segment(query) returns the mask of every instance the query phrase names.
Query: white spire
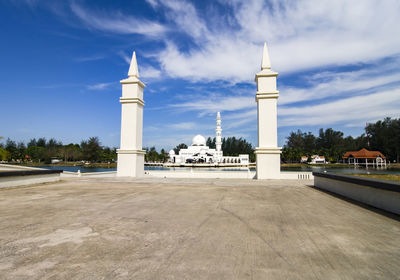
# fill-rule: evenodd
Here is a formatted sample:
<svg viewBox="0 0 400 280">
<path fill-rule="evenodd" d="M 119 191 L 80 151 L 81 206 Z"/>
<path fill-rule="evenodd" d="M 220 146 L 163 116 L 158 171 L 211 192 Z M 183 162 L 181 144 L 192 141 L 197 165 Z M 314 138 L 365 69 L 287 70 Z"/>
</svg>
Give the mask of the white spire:
<svg viewBox="0 0 400 280">
<path fill-rule="evenodd" d="M 128 72 L 128 76 L 131 77 L 135 77 L 139 78 L 139 74 L 137 62 L 135 51 L 134 50 L 132 57 L 129 70 Z"/>
<path fill-rule="evenodd" d="M 221 119 L 220 112 L 217 113 L 216 126 L 216 151 L 218 151 L 218 152 L 222 150 L 222 136 Z"/>
<path fill-rule="evenodd" d="M 265 41 L 264 46 L 262 59 L 262 63 L 261 70 L 266 69 L 271 69 L 271 64 L 268 51 L 267 44 Z"/>
</svg>

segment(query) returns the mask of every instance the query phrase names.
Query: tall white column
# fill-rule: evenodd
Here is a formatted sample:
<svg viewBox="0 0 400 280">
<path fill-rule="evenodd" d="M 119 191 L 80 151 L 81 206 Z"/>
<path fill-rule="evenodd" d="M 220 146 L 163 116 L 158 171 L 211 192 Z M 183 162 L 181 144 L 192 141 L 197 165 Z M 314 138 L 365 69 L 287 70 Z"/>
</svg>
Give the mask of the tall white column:
<svg viewBox="0 0 400 280">
<path fill-rule="evenodd" d="M 144 158 L 145 152 L 142 148 L 143 109 L 144 104 L 143 97 L 143 90 L 145 86 L 139 79 L 139 75 L 135 51 L 132 58 L 128 74 L 128 78 L 120 81 L 122 85 L 122 97 L 119 99 L 122 107 L 121 118 L 121 140 L 120 149 L 117 150 L 118 155 L 117 172 L 117 176 L 140 177 L 144 175 Z"/>
<path fill-rule="evenodd" d="M 220 152 L 222 149 L 222 136 L 221 119 L 220 112 L 217 113 L 216 126 L 216 151 Z"/>
<path fill-rule="evenodd" d="M 261 71 L 256 74 L 255 81 L 257 84 L 257 90 L 256 97 L 258 116 L 258 146 L 255 150 L 256 158 L 256 179 L 280 179 L 280 161 L 281 147 L 277 147 L 277 100 L 279 96 L 279 91 L 277 91 L 276 80 L 278 73 L 271 70 L 271 65 L 266 42 L 264 45 L 262 61 Z"/>
</svg>

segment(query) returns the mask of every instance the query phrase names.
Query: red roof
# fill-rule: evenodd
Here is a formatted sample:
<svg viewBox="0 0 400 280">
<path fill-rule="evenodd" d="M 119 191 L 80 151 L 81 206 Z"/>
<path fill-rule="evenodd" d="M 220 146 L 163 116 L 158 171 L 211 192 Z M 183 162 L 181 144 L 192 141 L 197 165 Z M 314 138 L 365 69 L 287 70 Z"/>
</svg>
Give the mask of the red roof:
<svg viewBox="0 0 400 280">
<path fill-rule="evenodd" d="M 343 159 L 346 159 L 350 157 L 351 155 L 353 158 L 366 159 L 370 159 L 380 157 L 384 159 L 386 158 L 381 152 L 377 151 L 370 151 L 364 148 L 358 151 L 354 151 L 346 152 L 343 157 Z"/>
</svg>

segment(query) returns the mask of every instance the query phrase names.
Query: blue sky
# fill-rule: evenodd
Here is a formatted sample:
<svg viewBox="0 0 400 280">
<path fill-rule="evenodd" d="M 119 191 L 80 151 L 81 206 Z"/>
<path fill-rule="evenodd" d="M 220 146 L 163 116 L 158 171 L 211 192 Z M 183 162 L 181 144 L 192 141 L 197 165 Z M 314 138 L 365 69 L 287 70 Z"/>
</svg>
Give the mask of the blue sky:
<svg viewBox="0 0 400 280">
<path fill-rule="evenodd" d="M 103 145 L 119 147 L 121 79 L 126 79 L 132 50 L 136 51 L 141 78 L 147 85 L 144 92 L 145 105 L 143 145 L 169 149 L 182 142 L 189 145 L 194 135 L 214 136 L 216 111 L 221 111 L 223 136 L 244 137 L 256 146 L 257 131 L 254 75 L 260 68 L 263 43 L 268 43 L 273 70 L 279 72 L 278 129 L 279 144 L 283 145 L 288 134 L 297 129 L 317 133 L 320 127 L 341 130 L 347 135 L 359 136 L 366 124 L 387 117 L 400 118 L 400 0 L 375 1 L 371 0 L 357 1 L 338 0 L 334 1 L 289 1 L 231 0 L 196 1 L 160 0 L 126 1 L 90 1 L 0 0 L 0 93 L 1 101 L 0 136 L 24 142 L 34 137 L 54 137 L 64 143 L 79 142 L 92 136 L 99 136 Z"/>
</svg>

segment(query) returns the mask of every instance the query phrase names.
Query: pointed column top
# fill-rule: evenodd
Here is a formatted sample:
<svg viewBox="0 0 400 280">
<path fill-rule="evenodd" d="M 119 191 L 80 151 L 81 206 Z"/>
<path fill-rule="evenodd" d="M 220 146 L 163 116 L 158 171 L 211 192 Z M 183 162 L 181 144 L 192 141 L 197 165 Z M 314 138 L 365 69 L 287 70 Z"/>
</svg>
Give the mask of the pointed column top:
<svg viewBox="0 0 400 280">
<path fill-rule="evenodd" d="M 217 120 L 220 120 L 221 119 L 220 112 L 217 112 Z"/>
<path fill-rule="evenodd" d="M 264 46 L 262 60 L 261 70 L 267 69 L 271 69 L 271 64 L 268 51 L 267 44 L 265 41 Z"/>
<path fill-rule="evenodd" d="M 135 77 L 139 78 L 139 74 L 137 62 L 136 55 L 135 51 L 134 50 L 132 57 L 129 70 L 128 72 L 128 76 L 131 77 Z"/>
</svg>

